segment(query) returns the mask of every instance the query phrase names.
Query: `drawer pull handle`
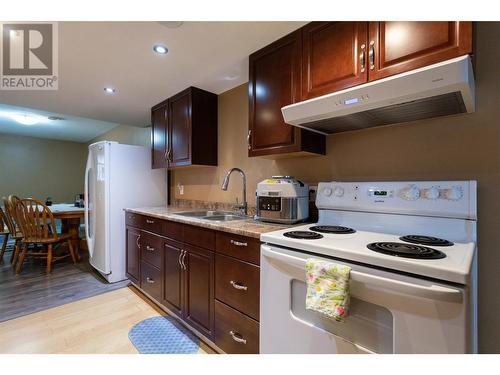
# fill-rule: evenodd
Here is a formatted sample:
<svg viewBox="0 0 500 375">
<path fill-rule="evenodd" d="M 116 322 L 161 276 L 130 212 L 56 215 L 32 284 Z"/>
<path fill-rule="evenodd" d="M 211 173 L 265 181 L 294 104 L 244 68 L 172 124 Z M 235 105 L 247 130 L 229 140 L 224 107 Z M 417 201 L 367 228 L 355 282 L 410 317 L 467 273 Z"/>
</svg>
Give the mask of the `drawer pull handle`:
<svg viewBox="0 0 500 375">
<path fill-rule="evenodd" d="M 231 279 L 230 283 L 234 288 L 240 290 L 245 290 L 245 292 L 248 288 L 248 287 L 232 280 Z"/>
<path fill-rule="evenodd" d="M 147 276 L 146 280 L 148 283 L 153 284 L 154 284 L 155 280 L 154 282 L 154 279 L 152 279 L 148 277 Z"/>
<path fill-rule="evenodd" d="M 154 252 L 155 250 L 155 248 L 151 247 L 148 245 L 147 244 L 146 249 L 147 251 Z"/>
<path fill-rule="evenodd" d="M 154 224 L 154 220 L 152 220 L 146 219 L 146 223 L 150 224 Z"/>
<path fill-rule="evenodd" d="M 374 70 L 375 66 L 375 49 L 374 45 L 375 43 L 374 41 L 370 41 L 369 50 L 369 68 L 370 70 Z"/>
<path fill-rule="evenodd" d="M 139 247 L 141 247 L 139 242 L 141 237 L 140 234 L 136 239 L 136 244 L 139 249 L 141 248 Z"/>
<path fill-rule="evenodd" d="M 181 250 L 181 251 L 178 258 L 178 262 L 181 269 L 185 269 L 184 268 L 182 264 L 181 259 L 183 255 L 184 250 Z"/>
<path fill-rule="evenodd" d="M 242 337 L 241 336 L 240 334 L 236 332 L 231 330 L 229 333 L 234 341 L 238 342 L 239 343 L 246 344 L 247 342 L 247 340 Z"/>
<path fill-rule="evenodd" d="M 236 246 L 239 246 L 244 247 L 248 246 L 248 243 L 246 242 L 242 242 L 236 241 L 231 239 L 230 242 L 232 244 Z"/>
<path fill-rule="evenodd" d="M 184 270 L 187 270 L 187 267 L 184 261 L 187 254 L 187 251 L 185 250 L 183 250 L 183 254 L 181 260 L 182 265 Z"/>
</svg>

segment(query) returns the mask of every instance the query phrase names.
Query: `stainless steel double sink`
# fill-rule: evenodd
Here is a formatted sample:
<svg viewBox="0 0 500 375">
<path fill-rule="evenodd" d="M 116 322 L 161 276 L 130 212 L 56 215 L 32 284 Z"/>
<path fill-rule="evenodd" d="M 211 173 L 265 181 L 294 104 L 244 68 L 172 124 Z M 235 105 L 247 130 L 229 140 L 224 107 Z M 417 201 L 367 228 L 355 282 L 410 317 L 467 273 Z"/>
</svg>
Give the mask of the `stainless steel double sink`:
<svg viewBox="0 0 500 375">
<path fill-rule="evenodd" d="M 174 213 L 176 215 L 193 218 L 210 221 L 218 221 L 222 222 L 227 221 L 246 220 L 248 217 L 233 212 L 223 211 L 213 211 L 208 210 L 204 211 L 190 211 Z"/>
</svg>

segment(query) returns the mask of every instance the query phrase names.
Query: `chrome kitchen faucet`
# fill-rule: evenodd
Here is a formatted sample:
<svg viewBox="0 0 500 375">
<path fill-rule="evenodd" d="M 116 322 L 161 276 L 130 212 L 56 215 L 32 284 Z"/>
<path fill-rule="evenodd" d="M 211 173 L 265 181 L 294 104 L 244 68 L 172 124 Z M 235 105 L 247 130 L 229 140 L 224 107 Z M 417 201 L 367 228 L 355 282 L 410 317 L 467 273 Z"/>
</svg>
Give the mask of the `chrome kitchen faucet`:
<svg viewBox="0 0 500 375">
<path fill-rule="evenodd" d="M 235 171 L 239 172 L 242 178 L 243 182 L 243 199 L 241 204 L 237 202 L 235 206 L 235 208 L 239 210 L 241 214 L 247 215 L 247 209 L 248 207 L 246 195 L 246 176 L 244 172 L 244 171 L 239 168 L 231 168 L 231 169 L 227 171 L 222 184 L 221 188 L 223 191 L 227 191 L 229 183 L 230 175 Z"/>
</svg>

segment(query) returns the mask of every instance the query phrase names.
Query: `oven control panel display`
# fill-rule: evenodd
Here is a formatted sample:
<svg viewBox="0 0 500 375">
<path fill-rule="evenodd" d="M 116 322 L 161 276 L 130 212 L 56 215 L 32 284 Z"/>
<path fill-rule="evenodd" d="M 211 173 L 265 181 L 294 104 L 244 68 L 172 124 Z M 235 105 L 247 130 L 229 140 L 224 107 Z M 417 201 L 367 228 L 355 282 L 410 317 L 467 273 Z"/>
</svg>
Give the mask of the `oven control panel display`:
<svg viewBox="0 0 500 375">
<path fill-rule="evenodd" d="M 259 208 L 260 210 L 271 211 L 281 211 L 281 198 L 275 197 L 261 197 L 263 196 L 259 197 Z"/>
<path fill-rule="evenodd" d="M 393 197 L 394 194 L 392 190 L 374 189 L 368 189 L 368 195 L 374 198 L 382 198 Z"/>
</svg>

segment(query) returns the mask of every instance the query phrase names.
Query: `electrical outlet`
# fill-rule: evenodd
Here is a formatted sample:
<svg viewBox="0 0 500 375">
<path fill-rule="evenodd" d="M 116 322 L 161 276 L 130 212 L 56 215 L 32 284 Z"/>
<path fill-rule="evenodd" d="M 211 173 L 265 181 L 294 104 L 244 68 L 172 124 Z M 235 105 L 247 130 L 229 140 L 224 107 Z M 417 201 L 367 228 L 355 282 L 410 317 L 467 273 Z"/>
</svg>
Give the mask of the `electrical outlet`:
<svg viewBox="0 0 500 375">
<path fill-rule="evenodd" d="M 177 187 L 180 195 L 184 195 L 184 185 L 183 185 L 179 183 L 178 183 Z"/>
</svg>

